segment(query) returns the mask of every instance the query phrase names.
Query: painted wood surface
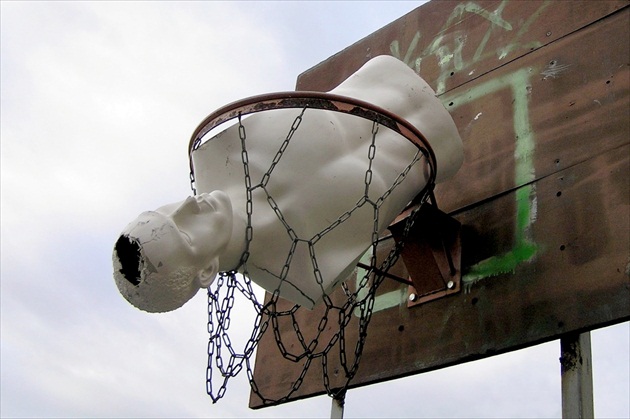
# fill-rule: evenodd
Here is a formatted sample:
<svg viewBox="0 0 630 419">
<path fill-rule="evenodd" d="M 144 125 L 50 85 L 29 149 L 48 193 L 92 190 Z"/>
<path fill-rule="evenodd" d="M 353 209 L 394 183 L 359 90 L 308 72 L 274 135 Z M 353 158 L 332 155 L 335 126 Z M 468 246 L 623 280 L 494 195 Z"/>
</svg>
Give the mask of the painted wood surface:
<svg viewBox="0 0 630 419">
<path fill-rule="evenodd" d="M 397 55 L 429 81 L 452 114 L 464 141 L 466 160 L 458 175 L 437 188 L 438 204 L 462 223 L 462 267 L 466 292 L 409 309 L 406 305 L 407 287 L 387 280 L 379 291 L 364 353 L 353 387 L 444 367 L 556 339 L 566 333 L 589 330 L 630 319 L 630 100 L 630 8 L 627 1 L 544 2 L 540 1 L 474 1 L 470 2 L 430 2 L 299 76 L 297 87 L 304 90 L 329 90 L 372 56 L 386 53 Z M 257 355 L 255 377 L 264 395 L 271 398 L 285 395 L 301 372 L 301 365 L 285 361 L 279 356 L 271 332 L 262 339 Z M 321 363 L 314 362 L 302 385 L 291 400 L 323 393 Z M 327 359 L 332 382 L 343 373 L 333 354 Z M 300 324 L 319 321 L 318 312 L 297 312 Z M 252 394 L 250 407 L 262 407 L 260 400 Z M 405 275 L 404 265 L 397 265 L 394 273 Z"/>
</svg>

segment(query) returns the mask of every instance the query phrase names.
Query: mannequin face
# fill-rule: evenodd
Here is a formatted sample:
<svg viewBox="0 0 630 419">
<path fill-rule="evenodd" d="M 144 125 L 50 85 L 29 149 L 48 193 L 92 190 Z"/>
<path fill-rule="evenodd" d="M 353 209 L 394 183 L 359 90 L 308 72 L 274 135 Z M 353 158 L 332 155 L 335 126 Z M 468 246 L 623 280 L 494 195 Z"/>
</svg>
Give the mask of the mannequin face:
<svg viewBox="0 0 630 419">
<path fill-rule="evenodd" d="M 204 264 L 222 253 L 230 238 L 232 231 L 232 210 L 229 197 L 221 191 L 216 191 L 209 193 L 204 193 L 194 197 L 189 197 L 180 202 L 166 205 L 154 211 L 163 221 L 159 224 L 151 225 L 151 234 L 161 234 L 154 231 L 155 227 L 168 231 L 164 238 L 167 242 L 155 247 L 155 255 L 167 259 L 174 258 L 178 261 L 182 258 L 193 264 Z M 146 243 L 150 246 L 155 243 Z"/>
<path fill-rule="evenodd" d="M 161 207 L 154 211 L 142 213 L 139 217 L 127 226 L 116 243 L 113 256 L 115 280 L 121 293 L 131 303 L 142 310 L 156 312 L 173 310 L 181 306 L 196 294 L 199 288 L 209 287 L 219 270 L 219 259 L 230 241 L 232 230 L 232 210 L 230 201 L 226 194 L 220 191 L 214 191 Z"/>
</svg>

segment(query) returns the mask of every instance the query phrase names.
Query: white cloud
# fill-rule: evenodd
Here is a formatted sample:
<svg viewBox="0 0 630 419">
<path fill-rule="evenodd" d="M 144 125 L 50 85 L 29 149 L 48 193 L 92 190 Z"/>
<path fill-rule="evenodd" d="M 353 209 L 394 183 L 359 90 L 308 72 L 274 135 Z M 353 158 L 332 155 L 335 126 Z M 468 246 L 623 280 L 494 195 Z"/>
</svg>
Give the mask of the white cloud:
<svg viewBox="0 0 630 419">
<path fill-rule="evenodd" d="M 26 7 L 26 16 L 19 16 L 12 24 L 17 26 L 6 59 L 10 60 L 4 85 L 24 85 L 29 92 L 36 92 L 36 100 L 23 101 L 15 111 L 12 105 L 4 108 L 2 169 L 13 175 L 2 188 L 12 202 L 22 201 L 14 207 L 8 204 L 3 209 L 8 220 L 15 216 L 22 225 L 25 220 L 24 208 L 35 208 L 46 202 L 46 212 L 61 217 L 73 215 L 73 222 L 89 226 L 95 217 L 106 218 L 108 211 L 147 193 L 145 185 L 155 185 L 152 194 L 162 193 L 175 199 L 175 191 L 186 190 L 187 181 L 186 152 L 189 134 L 203 116 L 220 105 L 235 98 L 239 91 L 252 91 L 268 84 L 266 75 L 279 65 L 281 55 L 270 36 L 258 29 L 260 25 L 230 10 L 230 4 L 215 3 L 212 10 L 191 2 L 185 10 L 168 3 L 161 5 L 142 3 L 64 3 L 46 7 L 58 13 L 45 13 L 37 7 Z M 21 89 L 10 89 L 5 102 L 20 102 Z M 252 73 L 250 64 L 266 65 L 260 73 Z M 263 44 L 265 48 L 235 48 L 235 45 Z M 14 59 L 15 49 L 20 49 L 20 60 Z M 231 19 L 218 18 L 229 14 Z M 235 32 L 234 25 L 242 29 Z"/>
<path fill-rule="evenodd" d="M 388 403 L 396 412 L 396 417 L 419 418 L 447 417 L 454 418 L 559 417 L 561 410 L 559 368 L 556 355 L 559 349 L 558 342 L 551 342 L 522 351 L 518 351 L 419 375 L 363 388 L 349 393 L 347 397 L 347 408 L 353 412 L 347 417 L 391 417 L 385 408 L 374 415 L 378 404 L 385 403 L 384 393 L 392 395 Z M 393 406 L 406 406 L 405 410 Z M 519 381 L 514 378 L 523 377 Z"/>
</svg>

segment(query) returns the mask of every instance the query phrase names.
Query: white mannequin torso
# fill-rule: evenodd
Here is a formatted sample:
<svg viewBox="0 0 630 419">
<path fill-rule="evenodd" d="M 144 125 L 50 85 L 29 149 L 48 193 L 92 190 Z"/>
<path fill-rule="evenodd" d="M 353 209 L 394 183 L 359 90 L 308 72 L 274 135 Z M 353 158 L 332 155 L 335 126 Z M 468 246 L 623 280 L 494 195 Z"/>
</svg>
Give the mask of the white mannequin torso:
<svg viewBox="0 0 630 419">
<path fill-rule="evenodd" d="M 307 109 L 300 125 L 270 176 L 268 183 L 253 190 L 252 237 L 247 268 L 252 280 L 272 293 L 279 285 L 279 278 L 290 254 L 292 258 L 286 278 L 280 289 L 280 296 L 310 308 L 326 293 L 347 277 L 371 243 L 375 215 L 373 206 L 368 203 L 356 209 L 356 204 L 364 196 L 369 147 L 372 139 L 372 122 L 358 117 L 327 111 Z M 438 181 L 451 176 L 462 163 L 462 143 L 452 119 L 430 87 L 406 65 L 392 57 L 374 58 L 331 92 L 367 101 L 399 115 L 408 120 L 425 135 L 435 152 L 438 166 Z M 234 214 L 232 239 L 225 254 L 220 257 L 220 270 L 235 269 L 245 248 L 246 207 L 247 203 L 241 145 L 237 127 L 231 127 L 204 144 L 192 154 L 198 193 L 222 190 L 230 197 Z M 264 111 L 244 119 L 249 167 L 252 187 L 260 183 L 301 109 Z M 411 163 L 418 148 L 401 136 L 380 126 L 376 139 L 368 197 L 374 202 L 391 188 L 399 174 Z M 379 232 L 383 231 L 426 184 L 423 172 L 425 164 L 420 160 L 379 208 Z M 316 240 L 312 240 L 345 213 L 353 210 L 352 216 Z M 310 252 L 315 253 L 323 284 L 317 284 Z"/>
</svg>

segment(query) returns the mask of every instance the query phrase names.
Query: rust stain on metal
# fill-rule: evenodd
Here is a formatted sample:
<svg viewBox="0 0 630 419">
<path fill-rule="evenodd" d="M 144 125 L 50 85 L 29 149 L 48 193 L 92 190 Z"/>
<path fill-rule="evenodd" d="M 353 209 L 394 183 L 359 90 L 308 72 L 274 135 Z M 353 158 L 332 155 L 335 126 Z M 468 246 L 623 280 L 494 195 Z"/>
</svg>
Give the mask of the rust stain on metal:
<svg viewBox="0 0 630 419">
<path fill-rule="evenodd" d="M 583 361 L 579 343 L 577 340 L 572 340 L 567 344 L 563 341 L 561 351 L 563 355 L 560 359 L 561 369 L 561 373 L 564 374 L 568 372 L 577 370 L 583 363 Z"/>
</svg>

